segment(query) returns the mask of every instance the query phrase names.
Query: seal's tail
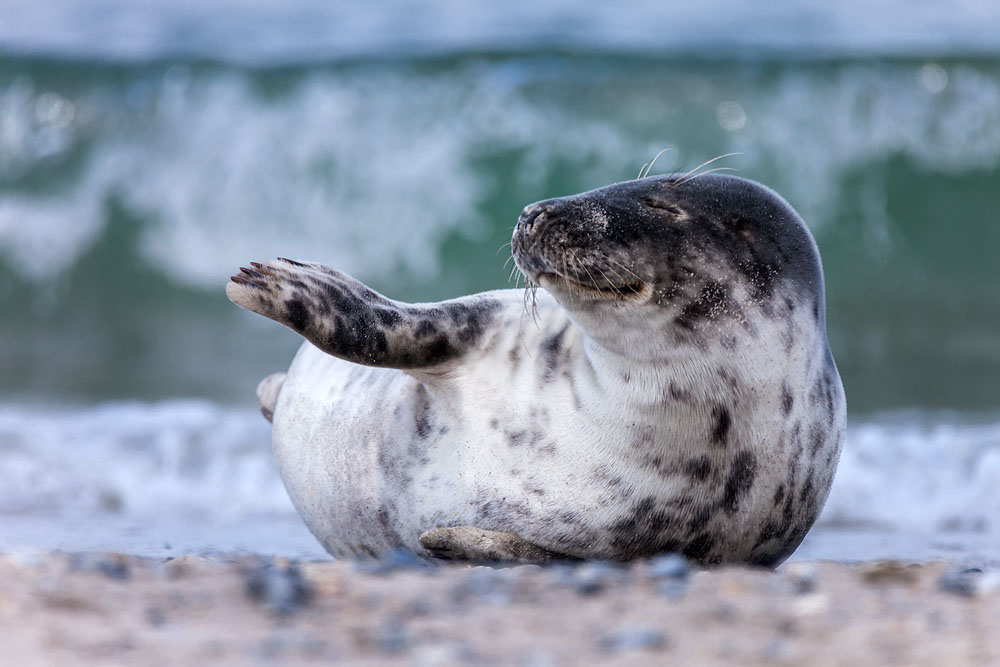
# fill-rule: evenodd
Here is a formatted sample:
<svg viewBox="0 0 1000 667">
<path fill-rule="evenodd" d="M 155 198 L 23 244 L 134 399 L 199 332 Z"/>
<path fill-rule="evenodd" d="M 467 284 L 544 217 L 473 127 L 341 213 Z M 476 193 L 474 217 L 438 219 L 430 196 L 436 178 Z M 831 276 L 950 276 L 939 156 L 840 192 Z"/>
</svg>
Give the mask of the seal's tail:
<svg viewBox="0 0 1000 667">
<path fill-rule="evenodd" d="M 261 412 L 268 421 L 272 423 L 275 406 L 286 376 L 285 373 L 275 373 L 268 376 L 260 382 L 257 388 L 256 393 Z"/>
</svg>

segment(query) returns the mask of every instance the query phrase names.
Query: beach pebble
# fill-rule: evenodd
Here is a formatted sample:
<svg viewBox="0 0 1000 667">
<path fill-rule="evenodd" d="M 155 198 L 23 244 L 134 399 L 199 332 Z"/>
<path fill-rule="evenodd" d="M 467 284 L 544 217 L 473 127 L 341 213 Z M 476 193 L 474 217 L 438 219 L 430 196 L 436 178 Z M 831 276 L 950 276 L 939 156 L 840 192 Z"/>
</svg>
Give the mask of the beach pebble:
<svg viewBox="0 0 1000 667">
<path fill-rule="evenodd" d="M 148 624 L 153 627 L 160 627 L 164 625 L 166 621 L 165 613 L 158 607 L 150 607 L 145 610 L 144 617 Z"/>
<path fill-rule="evenodd" d="M 375 628 L 371 638 L 375 646 L 381 650 L 388 653 L 400 653 L 406 650 L 410 644 L 410 638 L 405 628 L 399 620 L 394 618 L 387 620 Z"/>
<path fill-rule="evenodd" d="M 98 572 L 110 578 L 125 581 L 130 579 L 130 569 L 127 557 L 121 554 L 93 554 L 89 553 L 72 556 L 70 562 L 70 570 Z"/>
<path fill-rule="evenodd" d="M 792 593 L 799 595 L 805 595 L 815 592 L 817 585 L 817 569 L 815 565 L 804 563 L 797 563 L 786 566 L 784 569 L 785 578 L 788 583 Z"/>
<path fill-rule="evenodd" d="M 272 612 L 281 615 L 292 615 L 308 604 L 312 596 L 312 589 L 308 581 L 302 577 L 297 566 L 277 567 L 270 564 L 264 564 L 244 570 L 246 589 L 251 598 L 263 604 Z"/>
<path fill-rule="evenodd" d="M 656 579 L 686 579 L 690 572 L 690 566 L 687 560 L 683 555 L 675 553 L 668 553 L 653 558 L 648 561 L 648 571 L 650 576 Z"/>
<path fill-rule="evenodd" d="M 562 576 L 563 580 L 571 586 L 580 595 L 590 596 L 599 594 L 621 578 L 622 570 L 621 566 L 604 561 L 590 561 L 577 566 L 571 566 Z"/>
<path fill-rule="evenodd" d="M 171 558 L 162 563 L 158 570 L 160 574 L 172 579 L 187 576 L 196 571 L 210 568 L 219 565 L 217 561 L 193 555 L 185 555 L 174 558 Z"/>
<path fill-rule="evenodd" d="M 898 561 L 876 561 L 859 566 L 858 572 L 862 579 L 869 583 L 876 584 L 912 584 L 918 582 L 920 566 L 911 564 L 902 563 Z"/>
<path fill-rule="evenodd" d="M 656 590 L 657 594 L 670 600 L 677 600 L 683 597 L 687 590 L 688 582 L 682 579 L 667 579 L 657 583 Z"/>
<path fill-rule="evenodd" d="M 435 608 L 429 599 L 422 598 L 416 598 L 408 601 L 404 607 L 405 612 L 407 616 L 416 617 L 429 616 L 434 612 Z"/>
<path fill-rule="evenodd" d="M 607 635 L 601 638 L 599 642 L 601 649 L 607 652 L 616 652 L 659 649 L 666 645 L 666 637 L 664 633 L 646 628 L 638 627 L 628 627 Z"/>
<path fill-rule="evenodd" d="M 974 568 L 975 569 L 955 570 L 944 573 L 937 581 L 938 588 L 946 592 L 965 597 L 972 597 L 977 594 L 979 587 L 979 579 L 982 574 L 981 570 Z"/>
</svg>

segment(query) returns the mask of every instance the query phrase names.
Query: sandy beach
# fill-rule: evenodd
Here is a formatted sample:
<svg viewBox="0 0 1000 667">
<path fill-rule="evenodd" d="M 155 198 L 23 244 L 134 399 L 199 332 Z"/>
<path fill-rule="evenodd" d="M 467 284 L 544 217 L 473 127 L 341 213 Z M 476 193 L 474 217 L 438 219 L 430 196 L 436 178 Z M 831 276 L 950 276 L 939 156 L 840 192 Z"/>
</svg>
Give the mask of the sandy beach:
<svg viewBox="0 0 1000 667">
<path fill-rule="evenodd" d="M 621 567 L 597 562 L 573 566 L 494 568 L 453 565 L 428 567 L 403 559 L 378 563 L 302 562 L 244 557 L 150 559 L 111 554 L 0 556 L 0 652 L 8 664 L 41 665 L 324 663 L 379 664 L 513 664 L 517 665 L 644 664 L 669 661 L 674 664 L 945 665 L 994 664 L 1000 657 L 1000 579 L 995 573 L 956 569 L 945 563 L 917 564 L 884 561 L 861 564 L 791 563 L 774 572 L 733 566 L 702 572 L 671 556 Z"/>
<path fill-rule="evenodd" d="M 268 665 L 848 665 L 1000 665 L 1000 271 L 1000 2 L 641 2 L 628 4 L 509 0 L 502 3 L 122 0 L 14 0 L 0 9 L 0 667 Z M 550 343 L 572 339 L 592 317 L 578 317 L 567 339 L 542 336 L 535 290 L 521 292 L 520 345 L 498 355 L 444 403 L 469 432 L 434 447 L 464 479 L 438 487 L 446 496 L 477 490 L 476 510 L 498 511 L 480 490 L 507 485 L 531 501 L 601 509 L 606 503 L 580 504 L 610 445 L 634 442 L 625 463 L 661 469 L 664 481 L 631 487 L 665 494 L 699 481 L 697 522 L 719 508 L 735 523 L 738 500 L 761 494 L 777 509 L 777 489 L 761 472 L 791 445 L 820 462 L 822 420 L 802 420 L 796 439 L 792 415 L 831 409 L 816 384 L 791 392 L 803 354 L 830 366 L 802 334 L 824 328 L 848 404 L 846 435 L 830 493 L 797 551 L 775 571 L 732 566 L 703 571 L 674 556 L 620 565 L 596 562 L 506 568 L 422 563 L 400 554 L 379 562 L 332 561 L 299 515 L 278 472 L 271 425 L 260 413 L 254 391 L 261 379 L 288 368 L 302 340 L 296 332 L 229 303 L 224 287 L 246 262 L 288 257 L 334 267 L 400 304 L 431 304 L 527 283 L 513 262 L 515 229 L 526 205 L 638 180 L 678 175 L 663 191 L 579 209 L 582 233 L 559 232 L 542 258 L 571 278 L 591 274 L 590 297 L 659 284 L 650 321 L 597 336 L 636 358 L 594 414 L 565 417 L 567 438 L 589 419 L 603 437 L 543 466 L 566 491 L 542 490 L 535 467 L 504 465 L 486 450 L 495 413 L 510 412 L 501 451 L 522 456 L 521 421 L 551 424 L 550 403 L 579 399 L 574 372 L 555 373 Z M 813 244 L 797 242 L 756 202 L 718 192 L 697 216 L 688 199 L 706 176 L 739 175 L 778 193 L 804 220 L 822 257 L 822 276 L 790 269 Z M 331 414 L 329 426 L 356 424 L 379 453 L 352 467 L 341 435 L 330 437 L 331 466 L 308 470 L 343 474 L 353 486 L 373 461 L 395 470 L 403 460 L 353 410 Z M 460 521 L 403 497 L 402 488 L 433 479 L 423 474 L 361 487 L 372 508 L 426 513 L 427 528 Z M 420 399 L 398 415 L 375 384 L 358 392 L 373 424 L 396 424 L 411 443 L 428 425 Z M 399 315 L 350 303 L 351 340 L 378 349 Z M 653 421 L 668 398 L 688 405 L 682 421 L 662 420 L 659 441 L 619 408 L 646 391 L 638 409 Z M 816 494 L 814 462 L 782 467 L 782 525 L 794 477 Z M 535 363 L 538 378 L 488 386 L 474 379 L 512 372 L 514 351 L 523 371 Z M 679 383 L 648 384 L 653 359 L 675 364 Z M 673 467 L 662 454 L 695 448 L 689 430 L 710 447 Z M 614 323 L 638 313 L 627 294 L 608 311 Z M 320 308 L 322 319 L 339 330 L 343 313 Z M 734 366 L 746 366 L 746 382 L 730 382 Z M 344 492 L 328 479 L 314 490 Z"/>
</svg>

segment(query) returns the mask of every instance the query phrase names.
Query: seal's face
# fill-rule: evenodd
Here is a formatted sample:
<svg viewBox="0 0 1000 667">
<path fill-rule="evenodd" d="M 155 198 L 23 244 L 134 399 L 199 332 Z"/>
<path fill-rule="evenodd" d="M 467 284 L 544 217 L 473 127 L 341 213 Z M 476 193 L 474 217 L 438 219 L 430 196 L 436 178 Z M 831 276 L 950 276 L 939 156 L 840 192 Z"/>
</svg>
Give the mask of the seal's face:
<svg viewBox="0 0 1000 667">
<path fill-rule="evenodd" d="M 763 186 L 737 177 L 710 175 L 685 181 L 680 176 L 670 175 L 625 182 L 572 196 L 547 200 L 526 206 L 515 229 L 511 247 L 517 265 L 526 276 L 549 291 L 569 311 L 585 321 L 590 313 L 603 319 L 649 318 L 653 308 L 670 324 L 688 330 L 705 321 L 746 318 L 748 307 L 771 308 L 776 289 L 793 286 L 785 296 L 822 298 L 822 280 L 815 246 L 798 216 L 781 198 Z"/>
</svg>

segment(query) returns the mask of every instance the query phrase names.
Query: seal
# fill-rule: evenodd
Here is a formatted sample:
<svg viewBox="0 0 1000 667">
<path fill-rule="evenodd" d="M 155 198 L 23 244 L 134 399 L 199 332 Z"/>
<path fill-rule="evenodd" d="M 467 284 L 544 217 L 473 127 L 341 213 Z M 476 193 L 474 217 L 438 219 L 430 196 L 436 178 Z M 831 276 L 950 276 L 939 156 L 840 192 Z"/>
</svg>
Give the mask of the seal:
<svg viewBox="0 0 1000 667">
<path fill-rule="evenodd" d="M 524 562 L 563 558 L 633 559 L 673 551 L 706 565 L 737 561 L 774 567 L 794 551 L 819 514 L 832 483 L 846 429 L 846 399 L 826 337 L 823 276 L 816 244 L 797 213 L 772 190 L 742 178 L 708 174 L 696 178 L 668 175 L 639 179 L 527 206 L 518 220 L 512 240 L 513 258 L 532 285 L 529 296 L 519 290 L 494 291 L 436 303 L 409 304 L 391 300 L 341 272 L 316 264 L 282 259 L 243 267 L 226 288 L 232 302 L 290 327 L 306 338 L 288 371 L 262 381 L 258 393 L 264 415 L 273 418 L 274 453 L 289 496 L 312 533 L 336 557 L 380 555 L 402 547 L 422 556 Z"/>
</svg>

